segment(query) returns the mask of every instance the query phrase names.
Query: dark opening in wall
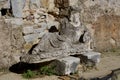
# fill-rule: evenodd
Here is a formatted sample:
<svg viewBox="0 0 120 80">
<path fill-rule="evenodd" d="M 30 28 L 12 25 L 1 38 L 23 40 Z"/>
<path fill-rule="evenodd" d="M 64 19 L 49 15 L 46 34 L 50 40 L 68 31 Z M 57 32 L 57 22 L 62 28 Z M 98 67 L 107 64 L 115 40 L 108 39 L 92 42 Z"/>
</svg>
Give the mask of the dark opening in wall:
<svg viewBox="0 0 120 80">
<path fill-rule="evenodd" d="M 2 16 L 6 15 L 7 11 L 7 9 L 1 9 L 1 14 Z"/>
<path fill-rule="evenodd" d="M 54 33 L 54 32 L 58 32 L 58 30 L 55 26 L 51 26 L 51 29 L 50 27 L 49 32 Z"/>
<path fill-rule="evenodd" d="M 9 15 L 7 16 L 12 16 L 12 9 L 6 9 L 2 8 L 1 10 L 1 14 L 2 16 Z"/>
<path fill-rule="evenodd" d="M 85 34 L 82 34 L 79 39 L 80 44 L 81 43 L 84 43 L 83 39 L 84 35 Z"/>
<path fill-rule="evenodd" d="M 108 10 L 105 10 L 105 13 L 108 13 Z"/>
</svg>

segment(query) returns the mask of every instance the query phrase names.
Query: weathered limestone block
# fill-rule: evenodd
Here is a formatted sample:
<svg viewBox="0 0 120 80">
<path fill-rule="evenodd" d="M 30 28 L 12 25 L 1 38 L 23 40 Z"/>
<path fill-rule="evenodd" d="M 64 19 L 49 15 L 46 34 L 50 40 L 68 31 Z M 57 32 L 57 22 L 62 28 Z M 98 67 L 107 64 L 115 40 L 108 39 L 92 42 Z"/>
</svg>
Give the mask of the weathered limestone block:
<svg viewBox="0 0 120 80">
<path fill-rule="evenodd" d="M 73 26 L 77 27 L 81 25 L 80 19 L 80 15 L 77 11 L 77 13 L 72 13 L 70 18 L 71 22 L 70 22 Z"/>
<path fill-rule="evenodd" d="M 46 24 L 48 24 L 48 29 L 49 29 L 53 26 L 55 26 L 58 30 L 59 28 L 60 23 L 56 21 L 50 21 Z"/>
<path fill-rule="evenodd" d="M 38 33 L 38 38 L 42 38 L 44 35 L 48 33 L 48 31 L 46 29 L 45 31 Z"/>
<path fill-rule="evenodd" d="M 21 18 L 22 16 L 24 4 L 24 0 L 11 0 L 12 8 L 13 13 L 14 17 L 16 17 Z"/>
<path fill-rule="evenodd" d="M 88 52 L 87 52 L 81 55 L 88 57 L 86 58 L 90 60 L 91 60 L 96 63 L 99 63 L 100 61 L 101 53 L 90 51 Z"/>
<path fill-rule="evenodd" d="M 38 34 L 30 34 L 25 36 L 24 35 L 24 39 L 26 42 L 27 43 L 35 41 L 37 38 L 38 40 Z"/>
<path fill-rule="evenodd" d="M 48 26 L 46 22 L 41 22 L 43 23 L 39 23 L 39 24 L 41 27 L 42 28 L 47 28 L 47 26 Z"/>
<path fill-rule="evenodd" d="M 16 25 L 20 25 L 19 26 L 23 24 L 23 22 L 22 18 L 15 18 L 13 19 L 12 19 L 11 23 Z"/>
<path fill-rule="evenodd" d="M 57 59 L 53 65 L 57 66 L 56 67 L 55 69 L 58 75 L 69 75 L 71 73 L 75 73 L 77 71 L 77 67 L 80 63 L 80 59 L 75 57 L 67 56 L 69 57 L 60 58 L 62 59 Z"/>
<path fill-rule="evenodd" d="M 49 4 L 48 7 L 49 5 L 48 10 L 49 11 L 51 12 L 54 11 L 55 7 L 54 0 L 49 0 Z"/>
<path fill-rule="evenodd" d="M 48 22 L 51 21 L 55 21 L 55 17 L 52 15 L 48 14 L 46 21 Z"/>
<path fill-rule="evenodd" d="M 3 6 L 2 7 L 2 8 L 9 9 L 10 9 L 10 0 L 6 0 Z M 3 0 L 3 1 L 4 1 L 5 0 Z"/>
<path fill-rule="evenodd" d="M 5 23 L 11 23 L 12 25 L 16 25 L 20 26 L 24 23 L 23 22 L 22 18 L 13 18 L 9 19 L 5 19 Z"/>
<path fill-rule="evenodd" d="M 6 2 L 6 0 L 0 0 L 0 11 L 3 7 L 3 6 Z"/>
<path fill-rule="evenodd" d="M 40 33 L 45 31 L 47 29 L 45 28 L 36 28 L 38 29 L 34 29 L 34 33 Z"/>
<path fill-rule="evenodd" d="M 29 26 L 27 27 L 23 27 L 23 33 L 26 34 L 30 34 L 34 32 L 33 26 Z"/>
<path fill-rule="evenodd" d="M 30 9 L 36 9 L 40 8 L 41 2 L 40 4 L 40 0 L 30 0 Z"/>
<path fill-rule="evenodd" d="M 12 52 L 15 53 L 19 52 L 23 49 L 22 48 L 24 41 L 22 31 L 22 27 L 17 25 L 16 27 L 16 25 L 12 25 L 12 33 L 11 31 L 12 35 L 11 44 L 12 48 Z"/>
<path fill-rule="evenodd" d="M 41 8 L 42 7 L 47 9 L 49 5 L 49 0 L 40 0 L 41 4 Z"/>
<path fill-rule="evenodd" d="M 17 63 L 14 57 L 12 56 L 15 54 L 11 53 L 12 52 L 11 49 L 12 48 L 11 43 L 11 27 L 10 23 L 9 26 L 6 24 L 5 24 L 3 19 L 1 19 L 0 22 L 0 38 L 1 36 L 0 41 L 0 68 L 1 70 L 4 69 L 8 68 L 14 64 Z"/>
<path fill-rule="evenodd" d="M 72 6 L 78 5 L 78 0 L 69 0 L 69 5 Z"/>
</svg>

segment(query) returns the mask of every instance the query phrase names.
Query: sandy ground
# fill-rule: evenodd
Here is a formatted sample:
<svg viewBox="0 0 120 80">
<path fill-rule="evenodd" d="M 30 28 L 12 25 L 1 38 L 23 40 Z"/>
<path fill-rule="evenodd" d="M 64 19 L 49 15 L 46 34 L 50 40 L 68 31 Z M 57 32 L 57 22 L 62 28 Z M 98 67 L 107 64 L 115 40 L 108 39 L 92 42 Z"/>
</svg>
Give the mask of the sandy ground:
<svg viewBox="0 0 120 80">
<path fill-rule="evenodd" d="M 98 70 L 92 70 L 88 72 L 83 73 L 83 76 L 86 78 L 91 78 L 98 77 L 102 77 L 111 73 L 113 71 L 111 70 L 119 69 L 120 67 L 120 56 L 111 56 L 109 57 L 105 57 L 101 59 L 101 61 L 98 66 Z"/>
<path fill-rule="evenodd" d="M 94 70 L 88 71 L 84 73 L 83 74 L 84 77 L 86 78 L 101 77 L 111 73 L 111 71 L 116 69 L 120 68 L 120 55 L 116 54 L 118 55 L 106 55 L 102 56 L 101 61 L 98 66 L 98 70 Z M 21 78 L 23 77 L 19 74 L 14 73 L 10 72 L 3 74 L 2 73 L 1 71 L 0 80 L 29 80 L 27 79 Z M 29 79 L 30 80 L 61 80 L 57 78 L 59 77 L 57 76 L 46 76 L 41 78 Z"/>
</svg>

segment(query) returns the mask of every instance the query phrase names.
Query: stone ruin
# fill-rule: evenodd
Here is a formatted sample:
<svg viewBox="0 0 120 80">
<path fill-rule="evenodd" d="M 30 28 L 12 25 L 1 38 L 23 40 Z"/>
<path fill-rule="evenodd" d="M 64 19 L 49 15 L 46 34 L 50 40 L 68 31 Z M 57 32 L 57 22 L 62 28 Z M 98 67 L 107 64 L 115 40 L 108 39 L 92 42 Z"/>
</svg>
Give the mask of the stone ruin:
<svg viewBox="0 0 120 80">
<path fill-rule="evenodd" d="M 0 6 L 1 14 L 5 20 L 6 23 L 10 23 L 13 27 L 14 28 L 19 27 L 17 26 L 22 26 L 22 33 L 24 41 L 24 49 L 20 51 L 25 54 L 19 57 L 21 62 L 32 63 L 39 63 L 47 61 L 49 61 L 75 55 L 82 55 L 87 56 L 87 58 L 92 60 L 96 63 L 98 63 L 100 60 L 100 53 L 92 51 L 92 42 L 93 42 L 90 31 L 89 31 L 83 23 L 81 23 L 80 18 L 80 12 L 79 14 L 80 8 L 79 9 L 78 5 L 76 5 L 78 0 L 32 0 L 0 0 L 0 4 L 4 3 L 4 5 Z M 26 45 L 31 47 L 28 49 L 25 48 Z"/>
<path fill-rule="evenodd" d="M 78 6 L 70 6 L 70 0 L 64 0 L 58 1 L 60 0 L 54 0 L 55 6 L 54 6 L 58 12 L 48 11 L 48 14 L 46 11 L 46 15 L 42 15 L 47 18 L 47 16 L 50 12 L 53 16 L 56 15 L 54 22 L 55 21 L 59 23 L 57 26 L 51 23 L 52 25 L 48 29 L 47 33 L 44 34 L 38 44 L 31 49 L 27 54 L 22 56 L 21 59 L 21 61 L 31 63 L 37 63 L 47 61 L 53 60 L 59 58 L 60 58 L 71 55 L 84 54 L 89 52 L 89 51 L 91 52 L 90 46 L 92 41 L 92 39 L 89 31 L 81 24 L 79 14 L 79 8 L 76 7 Z M 34 17 L 36 18 L 35 21 L 36 21 L 38 20 L 36 20 L 39 13 L 43 11 L 39 11 Z M 29 10 L 28 6 L 24 6 L 28 8 L 28 10 Z M 27 4 L 25 5 L 31 5 L 29 4 L 25 3 Z M 32 19 L 32 15 L 28 17 L 31 17 Z M 48 21 L 49 23 L 49 18 Z M 43 14 L 45 14 L 44 12 Z M 34 22 L 36 23 L 38 22 Z"/>
</svg>

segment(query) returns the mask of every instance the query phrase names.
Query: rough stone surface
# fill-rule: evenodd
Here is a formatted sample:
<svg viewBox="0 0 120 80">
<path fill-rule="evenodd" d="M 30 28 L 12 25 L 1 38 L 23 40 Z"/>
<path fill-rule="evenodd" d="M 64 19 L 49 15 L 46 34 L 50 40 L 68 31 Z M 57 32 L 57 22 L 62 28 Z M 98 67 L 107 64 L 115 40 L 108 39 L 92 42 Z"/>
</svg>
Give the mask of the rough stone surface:
<svg viewBox="0 0 120 80">
<path fill-rule="evenodd" d="M 32 42 L 38 38 L 38 34 L 31 34 L 24 36 L 24 40 L 28 43 L 28 42 Z"/>
<path fill-rule="evenodd" d="M 104 50 L 107 51 L 113 48 L 118 48 L 120 44 L 120 32 L 119 34 L 120 30 L 120 26 L 119 28 L 120 22 L 120 16 L 113 16 L 105 15 L 101 17 L 99 17 L 99 18 L 94 25 L 95 27 L 95 35 L 94 40 L 95 44 L 95 48 L 100 51 L 100 50 Z"/>
<path fill-rule="evenodd" d="M 1 36 L 0 41 L 0 69 L 3 69 L 8 68 L 12 65 L 16 63 L 17 63 L 14 57 L 13 58 L 13 54 L 11 50 L 12 49 L 11 44 L 11 32 L 10 25 L 8 28 L 7 24 L 4 23 L 3 19 L 0 19 L 0 38 Z"/>
<path fill-rule="evenodd" d="M 13 18 L 9 19 L 5 19 L 6 24 L 7 23 L 11 23 L 11 24 L 19 26 L 23 24 L 23 22 L 22 18 Z"/>
<path fill-rule="evenodd" d="M 30 0 L 30 9 L 35 9 L 40 8 L 41 2 L 40 4 L 40 0 Z"/>
<path fill-rule="evenodd" d="M 17 25 L 17 28 L 16 25 L 12 25 L 11 34 L 12 38 L 11 36 L 11 43 L 12 53 L 14 54 L 15 52 L 15 56 L 17 54 L 20 54 L 21 53 L 24 41 L 22 33 L 22 27 Z"/>
<path fill-rule="evenodd" d="M 27 26 L 29 27 L 24 27 L 23 29 L 23 33 L 26 34 L 30 34 L 34 32 L 33 26 Z"/>
<path fill-rule="evenodd" d="M 21 57 L 21 62 L 34 63 L 39 63 L 47 61 L 55 60 L 56 59 L 65 57 L 70 55 L 74 55 L 79 54 L 77 55 L 86 53 L 86 51 L 83 47 L 82 45 L 80 49 L 79 48 L 77 49 L 71 49 L 71 48 L 67 50 L 62 50 L 49 53 L 51 52 L 44 53 L 46 52 L 39 54 L 41 53 L 37 54 L 32 54 L 32 51 L 30 54 L 32 55 L 26 54 L 22 56 Z"/>
<path fill-rule="evenodd" d="M 30 53 L 33 54 L 28 56 L 23 58 L 27 58 L 22 61 L 30 62 L 27 60 L 31 59 L 30 61 L 32 64 L 32 61 L 35 62 L 34 57 L 37 56 L 37 61 L 40 62 L 39 60 L 45 61 L 43 60 L 46 59 L 53 60 L 52 57 L 55 59 L 62 56 L 59 55 L 64 54 L 64 57 L 65 56 L 77 54 L 81 54 L 82 53 L 87 51 L 85 50 L 90 50 L 91 48 L 97 50 L 107 50 L 120 47 L 120 30 L 119 25 L 120 17 L 119 19 L 120 13 L 120 0 L 114 0 L 116 1 L 110 0 L 11 0 L 11 4 L 9 0 L 0 0 L 0 13 L 4 13 L 6 14 L 0 16 L 3 17 L 5 21 L 5 23 L 11 23 L 13 32 L 12 31 L 11 39 L 13 42 L 11 43 L 13 48 L 15 48 L 11 51 L 18 53 L 23 50 L 25 46 L 26 48 L 27 46 L 27 50 L 30 50 L 32 46 L 36 43 L 40 46 L 38 48 L 38 46 L 33 49 L 33 52 Z M 30 32 L 27 28 L 26 33 L 26 35 L 22 34 L 22 29 L 20 29 L 26 27 L 23 25 L 37 25 L 37 27 L 30 27 L 31 31 Z M 51 26 L 55 26 L 54 25 L 56 26 L 58 30 L 56 30 L 50 31 Z M 61 20 L 61 19 L 66 18 L 65 20 Z M 83 49 L 83 52 L 81 52 L 81 49 Z M 24 38 L 25 42 L 21 40 L 23 40 Z M 53 51 L 55 51 L 54 54 L 53 53 L 52 55 Z M 20 45 L 20 47 L 17 46 Z"/>
<path fill-rule="evenodd" d="M 22 17 L 23 4 L 23 0 L 11 0 L 12 7 L 13 13 L 14 16 L 20 18 Z"/>
<path fill-rule="evenodd" d="M 23 24 L 22 18 L 14 18 L 16 19 L 12 19 L 11 23 L 15 25 L 19 25 L 18 26 Z"/>
<path fill-rule="evenodd" d="M 77 5 L 78 1 L 79 0 L 76 0 L 72 1 L 74 0 L 69 0 L 69 4 L 70 6 L 74 6 Z"/>
<path fill-rule="evenodd" d="M 80 63 L 80 59 L 75 57 L 67 56 L 69 57 L 66 57 L 59 59 L 56 60 L 53 65 L 57 66 L 55 68 L 55 69 L 58 75 L 69 75 L 71 73 L 75 73 L 77 71 L 77 67 Z"/>
<path fill-rule="evenodd" d="M 5 3 L 2 8 L 9 9 L 10 9 L 10 0 L 6 0 L 7 1 L 4 0 L 3 1 L 5 1 Z M 2 1 L 0 2 L 2 3 Z"/>
<path fill-rule="evenodd" d="M 48 29 L 49 29 L 53 26 L 55 26 L 58 30 L 59 28 L 59 22 L 55 21 L 50 21 L 46 24 L 48 25 Z"/>
<path fill-rule="evenodd" d="M 61 57 L 60 55 L 63 54 L 62 57 L 67 56 L 72 55 L 85 53 L 83 52 L 89 50 L 89 47 L 91 46 L 86 47 L 86 43 L 89 42 L 90 38 L 88 37 L 91 35 L 85 35 L 87 34 L 87 30 L 85 28 L 81 28 L 84 26 L 81 26 L 79 19 L 79 18 L 76 19 L 78 20 L 73 20 L 74 18 L 74 17 L 71 17 L 72 22 L 71 20 L 70 22 L 68 18 L 61 18 L 60 21 L 60 31 L 59 33 L 53 30 L 52 32 L 50 31 L 43 36 L 39 42 L 32 50 L 28 55 L 25 55 L 21 57 L 21 61 L 31 63 L 35 63 L 44 61 L 49 60 L 58 59 L 56 58 Z M 24 36 L 25 40 L 25 41 L 29 42 L 31 40 L 35 39 L 35 37 L 30 38 L 32 37 L 30 35 Z M 80 24 L 78 25 L 76 27 L 76 24 Z M 77 15 L 76 17 L 75 15 L 75 18 L 78 17 Z M 84 39 L 85 36 L 85 41 Z M 36 59 L 35 57 L 36 55 Z"/>
<path fill-rule="evenodd" d="M 99 63 L 100 61 L 101 53 L 96 52 L 92 52 L 91 51 L 87 52 L 83 54 L 82 55 L 86 57 L 87 57 L 87 59 L 94 61 L 92 62 Z"/>
<path fill-rule="evenodd" d="M 43 28 L 36 28 L 38 29 L 34 29 L 34 33 L 41 33 L 45 31 L 47 29 Z"/>
<path fill-rule="evenodd" d="M 110 0 L 78 0 L 78 5 L 80 5 L 79 7 L 81 11 L 80 10 L 80 14 L 81 22 L 82 22 L 88 25 L 89 24 L 93 26 L 89 27 L 91 26 L 87 27 L 92 30 L 91 33 L 95 35 L 93 35 L 94 43 L 93 41 L 94 49 L 101 51 L 99 50 L 106 50 L 106 51 L 111 49 L 113 48 L 120 47 L 116 45 L 119 45 L 119 38 L 118 34 L 119 34 L 118 32 L 119 28 L 118 28 L 120 12 L 120 4 L 119 6 L 120 1 L 118 0 L 114 1 Z M 113 35 L 112 38 L 114 41 L 113 40 L 111 44 L 111 34 L 112 36 L 114 33 L 114 37 L 113 39 Z M 114 30 L 116 31 L 113 31 L 113 24 L 114 26 Z M 111 33 L 106 33 L 108 32 L 113 32 Z M 118 37 L 115 37 L 116 36 Z"/>
</svg>

